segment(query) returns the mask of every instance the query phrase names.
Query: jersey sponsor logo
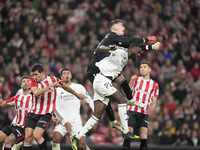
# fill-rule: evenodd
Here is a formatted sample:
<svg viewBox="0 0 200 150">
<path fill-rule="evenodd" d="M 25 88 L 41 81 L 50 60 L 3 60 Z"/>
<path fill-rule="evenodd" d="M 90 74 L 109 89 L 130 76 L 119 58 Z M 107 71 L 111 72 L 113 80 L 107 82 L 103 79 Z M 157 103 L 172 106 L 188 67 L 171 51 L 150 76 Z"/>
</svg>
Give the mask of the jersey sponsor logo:
<svg viewBox="0 0 200 150">
<path fill-rule="evenodd" d="M 70 95 L 61 95 L 61 99 L 65 100 L 63 101 L 74 100 L 74 95 L 72 94 L 68 94 Z"/>
</svg>

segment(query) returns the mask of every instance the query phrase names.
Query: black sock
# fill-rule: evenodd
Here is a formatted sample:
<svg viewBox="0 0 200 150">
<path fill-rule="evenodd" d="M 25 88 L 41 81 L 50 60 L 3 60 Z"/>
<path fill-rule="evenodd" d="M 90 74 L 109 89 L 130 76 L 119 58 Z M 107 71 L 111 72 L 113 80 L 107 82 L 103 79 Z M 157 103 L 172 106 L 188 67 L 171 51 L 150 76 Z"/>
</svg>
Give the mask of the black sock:
<svg viewBox="0 0 200 150">
<path fill-rule="evenodd" d="M 141 139 L 140 150 L 147 150 L 148 149 L 147 144 L 147 139 Z"/>
<path fill-rule="evenodd" d="M 32 150 L 32 146 L 28 147 L 25 147 L 24 145 L 24 150 Z"/>
<path fill-rule="evenodd" d="M 38 147 L 39 146 L 41 150 L 47 150 L 47 145 L 45 140 L 39 145 L 38 143 Z"/>
<path fill-rule="evenodd" d="M 11 150 L 11 148 L 5 148 L 4 146 L 4 150 Z"/>
<path fill-rule="evenodd" d="M 114 121 L 115 119 L 113 110 L 111 106 L 111 103 L 109 102 L 107 107 L 106 108 L 106 112 L 110 120 L 110 121 Z"/>
<path fill-rule="evenodd" d="M 128 100 L 131 100 L 132 98 L 132 92 L 126 79 L 125 79 L 122 81 L 121 82 L 119 85 L 123 88 L 124 93 L 125 93 Z"/>
<path fill-rule="evenodd" d="M 129 150 L 130 148 L 130 140 L 129 139 L 125 139 L 123 143 L 123 150 Z"/>
</svg>

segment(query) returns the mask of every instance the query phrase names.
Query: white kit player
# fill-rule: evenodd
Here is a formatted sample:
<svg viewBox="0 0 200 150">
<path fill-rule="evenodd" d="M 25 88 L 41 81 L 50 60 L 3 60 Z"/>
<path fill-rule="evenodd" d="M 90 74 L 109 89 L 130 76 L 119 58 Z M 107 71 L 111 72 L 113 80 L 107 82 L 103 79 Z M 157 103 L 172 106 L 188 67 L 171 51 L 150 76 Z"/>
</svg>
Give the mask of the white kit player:
<svg viewBox="0 0 200 150">
<path fill-rule="evenodd" d="M 141 144 L 140 145 L 140 150 L 146 150 L 148 149 L 147 142 L 148 126 L 149 116 L 153 111 L 156 105 L 158 94 L 159 96 L 159 87 L 157 83 L 151 79 L 150 80 L 151 65 L 147 62 L 143 61 L 140 65 L 140 71 L 141 77 L 133 76 L 132 77 L 130 83 L 130 87 L 133 91 L 133 99 L 146 105 L 145 106 L 144 108 L 140 108 L 136 106 L 128 106 L 128 112 L 127 112 L 129 117 L 128 122 L 129 129 L 133 134 L 134 129 L 138 129 L 140 137 Z M 126 139 L 125 138 L 123 145 L 123 149 L 125 150 L 129 150 L 130 148 L 130 140 Z"/>
<path fill-rule="evenodd" d="M 117 49 L 112 49 L 112 46 L 108 48 L 109 47 L 102 46 L 98 48 L 106 51 L 111 50 L 110 53 L 109 57 L 107 57 L 101 60 L 95 64 L 99 69 L 100 73 L 96 75 L 94 79 L 93 86 L 95 92 L 94 97 L 94 108 L 95 106 L 94 112 L 92 116 L 86 123 L 79 133 L 75 136 L 73 137 L 72 142 L 73 149 L 78 149 L 78 145 L 79 139 L 93 127 L 99 120 L 104 112 L 105 108 L 106 108 L 109 101 L 109 99 L 111 99 L 118 103 L 118 111 L 121 122 L 123 129 L 122 136 L 124 139 L 137 140 L 139 139 L 139 137 L 130 132 L 128 128 L 128 124 L 127 120 L 128 120 L 127 112 L 127 99 L 118 91 L 114 88 L 112 84 L 112 80 L 116 78 L 120 73 L 127 63 L 129 58 L 133 60 L 133 63 L 139 57 L 142 50 L 139 44 L 135 43 L 131 43 L 128 49 L 126 49 L 122 47 L 117 47 Z M 160 47 L 160 43 L 158 42 L 152 45 L 152 49 L 154 49 L 158 50 Z M 135 101 L 131 99 L 128 103 L 130 105 L 136 105 Z M 141 103 L 137 103 L 137 106 L 142 107 L 145 105 Z"/>
<path fill-rule="evenodd" d="M 56 109 L 54 112 L 55 115 L 61 119 L 61 123 L 57 123 L 57 124 L 54 130 L 53 137 L 53 141 L 52 150 L 60 150 L 60 142 L 67 132 L 69 133 L 70 137 L 75 136 L 82 127 L 82 123 L 80 114 L 81 100 L 72 94 L 66 91 L 61 88 L 57 88 L 56 90 L 57 92 Z M 61 71 L 61 78 L 64 83 L 76 91 L 77 93 L 87 95 L 87 98 L 84 99 L 86 103 L 88 103 L 93 112 L 94 110 L 94 104 L 92 99 L 89 95 L 85 88 L 81 85 L 76 83 L 71 83 L 72 75 L 69 69 L 66 68 Z M 82 136 L 79 141 L 79 147 L 80 149 L 89 150 L 85 143 L 85 138 L 86 137 Z"/>
<path fill-rule="evenodd" d="M 11 147 L 15 144 L 20 142 L 24 140 L 25 135 L 25 131 L 24 127 L 25 123 L 25 118 L 28 113 L 29 112 L 32 105 L 32 96 L 30 93 L 28 81 L 29 81 L 29 77 L 23 77 L 21 81 L 21 83 L 22 93 L 14 96 L 8 100 L 4 101 L 0 100 L 0 107 L 12 106 L 16 106 L 15 107 L 17 111 L 17 114 L 13 120 L 11 125 L 7 126 L 0 131 L 0 142 L 4 142 L 5 140 L 4 146 L 4 150 L 11 150 Z"/>
<path fill-rule="evenodd" d="M 33 75 L 33 77 L 29 79 L 29 87 L 31 90 L 33 98 L 33 102 L 32 107 L 30 111 L 27 115 L 26 117 L 25 128 L 24 150 L 32 150 L 32 139 L 34 138 L 36 141 L 41 150 L 47 150 L 47 146 L 45 140 L 42 136 L 46 129 L 48 128 L 49 122 L 55 109 L 56 105 L 56 87 L 60 86 L 61 87 L 67 91 L 74 94 L 77 97 L 81 99 L 86 97 L 85 95 L 76 93 L 76 92 L 64 83 L 56 77 L 54 76 L 47 76 L 44 74 L 44 70 L 42 65 L 40 64 L 36 64 L 32 66 L 31 71 Z"/>
</svg>

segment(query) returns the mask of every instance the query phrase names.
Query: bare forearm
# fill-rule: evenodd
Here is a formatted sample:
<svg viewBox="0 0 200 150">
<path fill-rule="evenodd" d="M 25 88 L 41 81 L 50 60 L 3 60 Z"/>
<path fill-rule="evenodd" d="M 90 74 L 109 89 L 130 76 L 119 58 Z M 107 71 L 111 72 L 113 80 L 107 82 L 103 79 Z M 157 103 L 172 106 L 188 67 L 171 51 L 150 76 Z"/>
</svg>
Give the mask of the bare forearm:
<svg viewBox="0 0 200 150">
<path fill-rule="evenodd" d="M 0 107 L 5 107 L 9 105 L 5 102 L 5 101 L 1 101 L 0 103 Z"/>
<path fill-rule="evenodd" d="M 33 94 L 37 97 L 43 94 L 52 87 L 49 86 L 47 86 L 41 89 L 32 90 Z"/>
<path fill-rule="evenodd" d="M 69 92 L 76 96 L 77 98 L 78 95 L 79 94 L 75 92 L 72 88 L 68 86 L 64 83 L 63 82 L 63 87 L 62 88 L 68 92 Z"/>
</svg>

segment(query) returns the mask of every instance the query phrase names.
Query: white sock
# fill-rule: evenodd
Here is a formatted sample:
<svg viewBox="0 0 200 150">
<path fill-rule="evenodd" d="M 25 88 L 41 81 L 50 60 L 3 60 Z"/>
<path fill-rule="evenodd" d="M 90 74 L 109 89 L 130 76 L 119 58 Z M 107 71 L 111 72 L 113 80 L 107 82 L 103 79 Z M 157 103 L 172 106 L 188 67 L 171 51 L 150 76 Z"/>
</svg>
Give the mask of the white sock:
<svg viewBox="0 0 200 150">
<path fill-rule="evenodd" d="M 60 150 L 60 143 L 53 143 L 52 146 L 52 150 Z"/>
<path fill-rule="evenodd" d="M 121 122 L 123 128 L 123 132 L 124 134 L 128 133 L 129 129 L 128 128 L 128 121 L 127 123 L 128 118 L 127 113 L 127 107 L 126 109 L 127 105 L 128 104 L 118 104 L 118 111 Z"/>
<path fill-rule="evenodd" d="M 99 119 L 92 115 L 92 117 L 88 120 L 84 126 L 85 127 L 82 127 L 81 131 L 75 136 L 79 139 L 84 135 L 91 129 L 92 129 L 92 128 L 99 120 Z"/>
<path fill-rule="evenodd" d="M 10 148 L 13 150 L 19 150 L 22 144 L 22 142 L 19 143 L 12 146 L 14 147 Z"/>
</svg>

